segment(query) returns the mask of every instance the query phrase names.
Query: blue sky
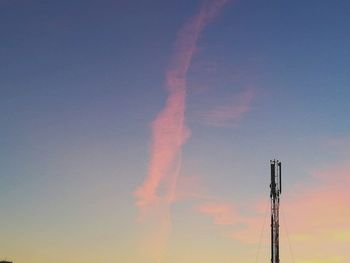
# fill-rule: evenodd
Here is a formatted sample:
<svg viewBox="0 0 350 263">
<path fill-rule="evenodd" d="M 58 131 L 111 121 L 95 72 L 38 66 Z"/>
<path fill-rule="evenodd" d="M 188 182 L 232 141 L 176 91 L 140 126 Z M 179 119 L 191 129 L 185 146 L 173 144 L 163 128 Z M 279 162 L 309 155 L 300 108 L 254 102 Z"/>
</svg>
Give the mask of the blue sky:
<svg viewBox="0 0 350 263">
<path fill-rule="evenodd" d="M 7 256 L 18 262 L 58 262 L 57 252 L 72 257 L 69 262 L 92 261 L 97 255 L 107 260 L 134 262 L 142 227 L 137 222 L 138 211 L 133 193 L 146 177 L 150 159 L 151 123 L 162 110 L 168 95 L 165 82 L 179 30 L 198 13 L 202 1 L 176 0 L 115 1 L 109 0 L 67 1 L 1 0 L 0 5 L 0 71 L 0 124 L 0 209 L 5 211 L 0 231 L 5 233 L 7 242 L 0 242 L 0 257 Z M 201 34 L 187 74 L 186 123 L 192 135 L 183 146 L 182 175 L 197 178 L 216 199 L 235 204 L 245 209 L 268 193 L 268 160 L 279 157 L 284 165 L 286 194 L 305 184 L 316 193 L 319 182 L 313 179 L 314 171 L 329 171 L 338 166 L 345 166 L 349 159 L 350 124 L 349 120 L 350 76 L 349 1 L 271 1 L 242 0 L 229 2 Z M 215 235 L 211 225 L 197 214 L 175 207 L 172 214 L 174 228 L 181 228 L 186 220 L 199 227 L 191 242 L 210 242 L 209 236 L 220 239 L 221 246 L 215 246 L 207 253 L 238 251 L 236 260 L 249 258 L 249 246 L 222 236 L 223 229 Z M 195 261 L 199 246 L 188 259 L 180 244 L 187 232 L 180 229 L 171 240 L 165 262 L 181 258 L 186 263 Z M 211 125 L 210 114 L 223 109 L 235 109 L 242 102 L 247 108 L 237 118 L 231 116 L 219 125 Z M 339 259 L 325 253 L 309 260 L 300 248 L 298 262 L 348 262 L 349 254 L 343 253 Z M 189 210 L 199 200 L 191 200 L 178 204 Z M 40 255 L 39 248 L 28 244 L 48 245 L 48 252 Z M 82 250 L 102 242 L 95 254 Z M 65 237 L 80 244 L 74 253 Z M 254 94 L 252 99 L 245 101 L 244 94 L 248 89 Z M 115 247 L 123 248 L 117 254 L 111 250 Z M 232 256 L 221 260 L 227 263 L 236 256 Z M 305 230 L 296 224 L 295 231 Z M 117 233 L 124 233 L 124 241 Z M 58 245 L 61 250 L 51 248 Z"/>
</svg>

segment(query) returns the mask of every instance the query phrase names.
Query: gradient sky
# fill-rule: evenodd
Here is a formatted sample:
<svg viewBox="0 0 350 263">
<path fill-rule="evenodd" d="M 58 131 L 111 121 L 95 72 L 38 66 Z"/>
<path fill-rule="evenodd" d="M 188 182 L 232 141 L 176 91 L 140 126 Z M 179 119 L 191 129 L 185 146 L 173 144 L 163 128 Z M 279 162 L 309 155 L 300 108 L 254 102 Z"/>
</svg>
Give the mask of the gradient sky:
<svg viewBox="0 0 350 263">
<path fill-rule="evenodd" d="M 267 215 L 269 203 L 269 159 L 278 158 L 283 163 L 283 181 L 281 225 L 281 261 L 303 263 L 350 263 L 350 107 L 348 102 L 350 98 L 350 0 L 273 1 L 241 0 L 234 1 L 150 0 L 74 0 L 68 1 L 0 0 L 0 123 L 0 201 L 1 221 L 0 258 L 8 258 L 17 263 L 104 262 L 153 263 L 269 262 L 269 224 Z M 174 162 L 178 165 L 173 174 L 152 173 L 162 165 L 170 169 Z M 180 141 L 170 141 L 175 135 Z"/>
</svg>

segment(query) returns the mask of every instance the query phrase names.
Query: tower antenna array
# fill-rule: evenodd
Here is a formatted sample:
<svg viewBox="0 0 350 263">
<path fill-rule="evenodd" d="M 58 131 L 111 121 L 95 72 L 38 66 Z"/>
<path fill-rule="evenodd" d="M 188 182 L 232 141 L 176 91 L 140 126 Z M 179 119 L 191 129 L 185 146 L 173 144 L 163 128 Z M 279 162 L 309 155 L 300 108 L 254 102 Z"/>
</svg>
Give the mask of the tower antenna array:
<svg viewBox="0 0 350 263">
<path fill-rule="evenodd" d="M 275 159 L 270 161 L 271 171 L 270 197 L 271 199 L 271 263 L 280 263 L 279 252 L 279 206 L 281 190 L 281 162 Z"/>
</svg>

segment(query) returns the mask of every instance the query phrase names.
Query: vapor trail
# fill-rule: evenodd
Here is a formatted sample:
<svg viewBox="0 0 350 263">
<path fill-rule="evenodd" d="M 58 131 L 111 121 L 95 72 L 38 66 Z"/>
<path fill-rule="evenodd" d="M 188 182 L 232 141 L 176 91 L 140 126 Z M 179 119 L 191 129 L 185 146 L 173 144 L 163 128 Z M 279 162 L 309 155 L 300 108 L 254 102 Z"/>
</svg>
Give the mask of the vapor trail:
<svg viewBox="0 0 350 263">
<path fill-rule="evenodd" d="M 174 193 L 176 185 L 176 178 L 178 177 L 181 164 L 181 149 L 183 144 L 189 136 L 189 131 L 185 125 L 186 80 L 186 76 L 196 47 L 199 36 L 205 26 L 216 16 L 218 12 L 228 0 L 218 0 L 216 1 L 210 1 L 203 4 L 198 14 L 185 24 L 178 34 L 174 47 L 174 51 L 170 65 L 166 73 L 166 87 L 168 91 L 168 95 L 165 107 L 158 115 L 151 124 L 152 134 L 152 138 L 151 155 L 148 175 L 141 186 L 136 190 L 135 195 L 137 199 L 137 205 L 141 208 L 145 208 L 150 205 L 163 201 L 170 203 L 173 201 Z"/>
<path fill-rule="evenodd" d="M 193 55 L 196 50 L 198 38 L 206 25 L 215 17 L 223 6 L 229 0 L 214 0 L 204 2 L 198 13 L 188 21 L 178 33 L 174 46 L 174 49 L 170 65 L 166 73 L 166 87 L 168 94 L 165 107 L 157 116 L 151 124 L 152 133 L 151 152 L 148 174 L 142 185 L 137 188 L 135 192 L 137 206 L 140 208 L 141 216 L 148 215 L 153 212 L 159 216 L 160 227 L 163 236 L 159 238 L 158 242 L 164 244 L 171 230 L 170 206 L 174 202 L 177 183 L 181 167 L 181 154 L 182 146 L 186 141 L 189 136 L 190 132 L 185 123 L 187 81 L 186 77 Z"/>
</svg>

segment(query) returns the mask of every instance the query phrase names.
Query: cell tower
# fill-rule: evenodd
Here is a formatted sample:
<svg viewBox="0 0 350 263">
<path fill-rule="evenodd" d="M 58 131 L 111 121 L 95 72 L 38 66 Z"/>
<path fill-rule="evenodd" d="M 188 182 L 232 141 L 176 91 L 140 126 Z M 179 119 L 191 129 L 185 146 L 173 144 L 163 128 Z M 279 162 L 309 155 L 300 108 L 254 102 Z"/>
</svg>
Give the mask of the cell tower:
<svg viewBox="0 0 350 263">
<path fill-rule="evenodd" d="M 271 172 L 270 196 L 271 200 L 271 263 L 280 263 L 279 252 L 279 205 L 281 190 L 281 162 L 277 160 L 270 160 Z"/>
</svg>

